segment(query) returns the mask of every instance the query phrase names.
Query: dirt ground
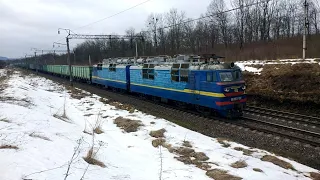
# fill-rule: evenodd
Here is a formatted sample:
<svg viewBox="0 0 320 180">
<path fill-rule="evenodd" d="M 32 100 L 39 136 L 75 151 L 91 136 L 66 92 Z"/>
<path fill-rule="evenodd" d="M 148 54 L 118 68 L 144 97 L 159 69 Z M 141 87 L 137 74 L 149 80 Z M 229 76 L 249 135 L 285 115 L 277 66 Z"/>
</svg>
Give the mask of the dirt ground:
<svg viewBox="0 0 320 180">
<path fill-rule="evenodd" d="M 298 110 L 307 114 L 319 114 L 320 104 L 320 64 L 297 64 L 293 65 L 289 64 L 278 64 L 274 65 L 265 65 L 260 76 L 249 72 L 244 72 L 244 76 L 247 86 L 247 93 L 249 97 L 249 102 L 250 104 L 275 107 L 282 109 L 297 111 Z"/>
</svg>

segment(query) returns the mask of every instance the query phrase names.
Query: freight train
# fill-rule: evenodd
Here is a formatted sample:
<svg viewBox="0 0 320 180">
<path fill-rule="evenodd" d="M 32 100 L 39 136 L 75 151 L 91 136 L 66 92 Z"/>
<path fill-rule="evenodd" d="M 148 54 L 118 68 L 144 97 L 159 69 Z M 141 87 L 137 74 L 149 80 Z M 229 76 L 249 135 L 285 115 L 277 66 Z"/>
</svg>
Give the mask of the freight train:
<svg viewBox="0 0 320 180">
<path fill-rule="evenodd" d="M 114 58 L 104 59 L 103 62 L 92 66 L 72 66 L 72 75 L 75 80 L 85 81 L 91 84 L 99 85 L 119 91 L 125 91 L 146 98 L 150 98 L 158 102 L 174 103 L 175 105 L 187 108 L 193 108 L 203 113 L 215 113 L 221 116 L 231 118 L 242 116 L 243 110 L 246 105 L 245 81 L 243 80 L 240 68 L 233 63 L 224 63 L 219 61 L 218 56 L 213 55 L 209 56 L 181 55 L 177 55 L 174 59 L 169 56 L 131 58 Z M 25 67 L 34 70 L 38 69 L 39 71 L 65 77 L 69 76 L 69 69 L 67 65 L 49 65 L 19 64 Z"/>
</svg>

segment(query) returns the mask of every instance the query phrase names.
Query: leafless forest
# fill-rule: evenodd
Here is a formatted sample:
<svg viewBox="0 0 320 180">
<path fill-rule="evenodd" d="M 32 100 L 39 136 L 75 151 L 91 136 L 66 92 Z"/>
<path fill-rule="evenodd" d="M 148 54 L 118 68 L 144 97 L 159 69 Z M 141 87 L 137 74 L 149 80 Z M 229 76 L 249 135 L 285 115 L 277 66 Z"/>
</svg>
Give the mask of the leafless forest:
<svg viewBox="0 0 320 180">
<path fill-rule="evenodd" d="M 171 55 L 185 53 L 199 54 L 208 53 L 213 53 L 225 56 L 227 60 L 266 59 L 291 58 L 298 58 L 302 56 L 302 36 L 304 28 L 304 0 L 268 0 L 264 1 L 250 0 L 232 0 L 231 7 L 227 6 L 226 0 L 213 0 L 208 6 L 206 11 L 197 19 L 190 19 L 185 12 L 181 11 L 177 8 L 172 9 L 168 12 L 160 14 L 151 14 L 146 18 L 145 29 L 139 32 L 132 27 L 128 27 L 126 34 L 128 36 L 138 35 L 144 37 L 135 39 L 123 39 L 89 40 L 77 45 L 73 50 L 71 57 L 71 61 L 76 64 L 87 64 L 89 55 L 93 63 L 100 61 L 104 58 L 113 57 L 135 56 L 135 44 L 137 41 L 138 51 L 138 55 L 155 55 L 162 54 Z M 315 1 L 308 1 L 307 57 L 320 57 L 320 11 L 319 2 Z M 66 63 L 66 57 L 64 55 L 55 57 L 57 63 Z M 53 58 L 53 55 L 47 55 L 43 58 L 49 59 L 49 64 Z"/>
</svg>

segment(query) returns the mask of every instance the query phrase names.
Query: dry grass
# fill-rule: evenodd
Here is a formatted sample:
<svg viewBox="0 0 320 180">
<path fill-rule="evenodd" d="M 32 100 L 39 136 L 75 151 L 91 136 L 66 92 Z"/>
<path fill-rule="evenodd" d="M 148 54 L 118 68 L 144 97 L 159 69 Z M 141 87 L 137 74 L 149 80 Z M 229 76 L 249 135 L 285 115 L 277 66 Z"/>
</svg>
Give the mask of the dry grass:
<svg viewBox="0 0 320 180">
<path fill-rule="evenodd" d="M 166 140 L 162 138 L 156 138 L 158 139 L 154 139 L 152 142 L 152 145 L 155 147 L 159 147 L 160 145 L 163 146 L 165 144 Z"/>
<path fill-rule="evenodd" d="M 70 96 L 75 99 L 79 99 L 79 100 L 85 97 L 89 96 L 91 96 L 85 93 L 81 90 L 77 88 L 69 86 L 67 86 L 67 90 L 69 90 Z"/>
<path fill-rule="evenodd" d="M 39 134 L 37 134 L 34 132 L 28 135 L 31 137 L 42 139 L 47 141 L 51 141 L 51 139 L 49 139 L 49 138 Z"/>
<path fill-rule="evenodd" d="M 18 147 L 14 145 L 2 144 L 1 146 L 0 144 L 0 149 L 16 149 L 14 150 L 20 149 Z"/>
<path fill-rule="evenodd" d="M 216 180 L 240 180 L 243 178 L 239 177 L 232 175 L 228 174 L 228 172 L 224 170 L 218 169 L 211 169 L 213 170 L 208 170 L 206 173 L 206 175 Z"/>
<path fill-rule="evenodd" d="M 270 162 L 276 165 L 286 169 L 290 169 L 295 170 L 293 166 L 289 163 L 278 158 L 274 156 L 268 155 L 266 155 L 262 157 L 261 160 L 264 161 Z"/>
<path fill-rule="evenodd" d="M 96 127 L 93 129 L 93 132 L 97 134 L 101 134 L 105 132 L 102 130 L 100 125 Z"/>
<path fill-rule="evenodd" d="M 90 135 L 93 135 L 93 133 L 89 132 L 86 130 L 85 130 L 82 132 Z"/>
<path fill-rule="evenodd" d="M 194 152 L 195 154 L 195 150 L 190 148 L 184 147 L 180 147 L 176 149 L 176 153 L 177 153 L 183 156 L 187 156 L 191 157 L 193 154 Z"/>
<path fill-rule="evenodd" d="M 95 158 L 94 156 L 96 155 L 93 153 L 93 149 L 91 148 L 88 152 L 86 156 L 82 158 L 89 164 L 94 165 L 95 165 L 105 168 L 106 166 L 104 163 L 96 159 Z"/>
<path fill-rule="evenodd" d="M 195 159 L 196 157 L 196 160 L 201 161 L 205 161 L 209 160 L 209 159 L 208 155 L 207 157 L 205 153 L 201 152 L 196 152 L 192 155 Z"/>
<path fill-rule="evenodd" d="M 242 151 L 243 153 L 243 155 L 251 156 L 253 152 L 256 152 L 254 151 L 240 147 L 235 147 L 234 149 L 238 151 Z"/>
<path fill-rule="evenodd" d="M 182 146 L 188 147 L 191 148 L 192 146 L 190 142 L 185 140 L 184 139 Z"/>
<path fill-rule="evenodd" d="M 100 99 L 99 97 L 99 101 L 106 104 L 109 103 L 109 100 L 101 97 Z"/>
<path fill-rule="evenodd" d="M 196 166 L 201 169 L 207 171 L 212 167 L 208 164 L 206 163 L 202 163 L 198 165 L 196 165 Z"/>
<path fill-rule="evenodd" d="M 52 116 L 65 122 L 66 122 L 70 123 L 70 119 L 66 116 L 66 114 L 61 115 L 55 114 Z"/>
<path fill-rule="evenodd" d="M 189 156 L 178 156 L 173 158 L 177 159 L 179 161 L 184 163 L 185 164 L 193 164 L 193 162 Z"/>
<path fill-rule="evenodd" d="M 135 110 L 134 106 L 127 104 L 122 104 L 118 102 L 114 101 L 112 102 L 109 103 L 109 104 L 116 107 L 118 109 L 126 110 L 130 112 L 128 113 L 133 113 Z"/>
<path fill-rule="evenodd" d="M 11 121 L 5 118 L 1 118 L 3 119 L 0 119 L 1 122 L 11 123 Z"/>
<path fill-rule="evenodd" d="M 161 129 L 154 131 L 150 131 L 149 135 L 156 138 L 164 137 L 164 132 L 165 134 L 166 130 L 162 128 L 163 129 Z"/>
<path fill-rule="evenodd" d="M 270 97 L 278 100 L 282 102 L 286 100 L 291 100 L 301 102 L 312 102 L 320 104 L 320 65 L 316 64 L 301 63 L 292 65 L 290 64 L 282 64 L 272 65 L 268 64 L 264 66 L 263 70 L 260 75 L 256 75 L 247 72 L 243 74 L 246 81 L 247 87 L 246 91 L 250 94 L 258 95 L 262 95 L 266 97 Z"/>
<path fill-rule="evenodd" d="M 155 124 L 155 122 L 153 121 L 151 121 L 150 124 Z"/>
<path fill-rule="evenodd" d="M 244 161 L 237 161 L 233 163 L 232 162 L 231 167 L 236 168 L 243 168 L 248 166 L 246 162 Z"/>
<path fill-rule="evenodd" d="M 263 172 L 261 169 L 257 168 L 253 168 L 253 171 L 259 172 Z"/>
<path fill-rule="evenodd" d="M 185 146 L 179 147 L 172 147 L 172 145 L 167 143 L 163 137 L 163 133 L 165 132 L 164 128 L 157 131 L 151 131 L 154 132 L 149 134 L 154 137 L 159 137 L 151 142 L 154 147 L 159 147 L 160 145 L 168 149 L 169 152 L 174 154 L 178 156 L 173 157 L 184 164 L 192 164 L 201 169 L 206 171 L 212 167 L 206 162 L 205 161 L 209 160 L 209 158 L 205 153 L 201 152 L 195 152 L 195 150 L 189 147 L 193 147 L 191 146 L 189 141 L 184 141 Z"/>
<path fill-rule="evenodd" d="M 264 67 L 264 65 L 260 64 L 253 64 L 249 66 L 259 69 Z"/>
<path fill-rule="evenodd" d="M 320 180 L 320 174 L 315 172 L 310 172 L 310 177 L 314 180 Z"/>
<path fill-rule="evenodd" d="M 224 147 L 227 147 L 225 148 L 232 146 L 227 142 L 225 142 L 229 140 L 225 138 L 216 138 L 219 143 Z"/>
<path fill-rule="evenodd" d="M 100 134 L 104 133 L 104 132 L 101 128 L 101 126 L 96 126 L 98 127 L 95 127 L 93 131 L 95 132 L 93 133 Z"/>
<path fill-rule="evenodd" d="M 142 126 L 144 125 L 140 122 L 142 121 L 128 119 L 121 117 L 119 117 L 114 120 L 114 124 L 118 125 L 117 126 L 117 127 L 121 127 L 124 131 L 129 132 L 136 132 L 140 126 Z"/>
</svg>

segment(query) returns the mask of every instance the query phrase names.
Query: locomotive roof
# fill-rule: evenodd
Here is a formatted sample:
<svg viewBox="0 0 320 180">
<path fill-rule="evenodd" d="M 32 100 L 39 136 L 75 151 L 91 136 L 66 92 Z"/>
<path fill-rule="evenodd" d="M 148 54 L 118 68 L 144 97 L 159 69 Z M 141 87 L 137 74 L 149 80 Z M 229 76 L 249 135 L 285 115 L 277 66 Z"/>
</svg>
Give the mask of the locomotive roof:
<svg viewBox="0 0 320 180">
<path fill-rule="evenodd" d="M 111 63 L 115 67 L 121 68 L 127 65 L 131 65 L 135 69 L 141 69 L 147 64 L 154 64 L 154 69 L 168 69 L 180 67 L 180 64 L 185 64 L 184 68 L 187 66 L 189 70 L 218 70 L 237 69 L 241 69 L 233 63 L 220 62 L 219 59 L 224 57 L 213 54 L 207 55 L 198 56 L 200 55 L 181 55 L 179 54 L 171 58 L 171 56 L 164 55 L 153 57 L 155 56 L 142 56 L 138 58 L 133 57 L 129 57 L 115 58 L 104 59 L 102 63 L 104 67 L 109 67 Z M 204 59 L 206 61 L 200 61 Z"/>
</svg>

